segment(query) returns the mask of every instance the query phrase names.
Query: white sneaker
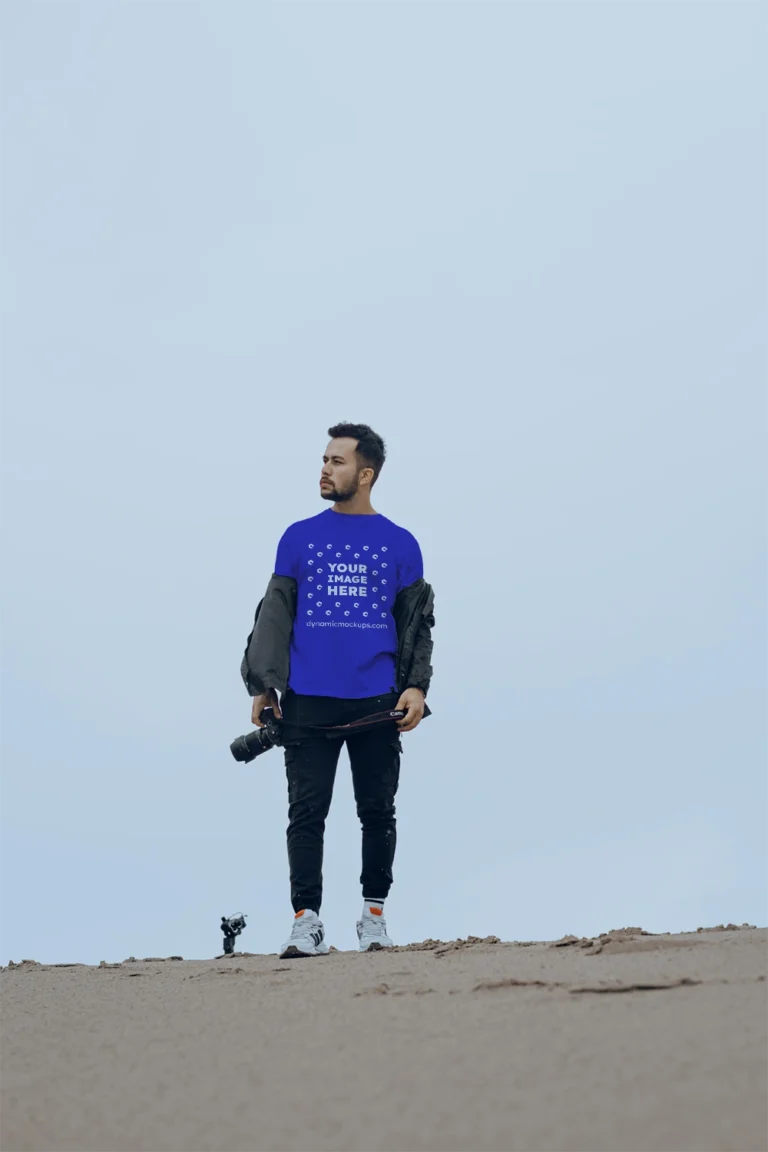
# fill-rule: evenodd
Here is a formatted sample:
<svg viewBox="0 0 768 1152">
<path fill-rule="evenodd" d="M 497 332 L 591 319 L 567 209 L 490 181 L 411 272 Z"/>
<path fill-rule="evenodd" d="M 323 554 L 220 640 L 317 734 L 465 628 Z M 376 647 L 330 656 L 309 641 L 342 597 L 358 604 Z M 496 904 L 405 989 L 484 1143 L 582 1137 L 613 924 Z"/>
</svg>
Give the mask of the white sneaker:
<svg viewBox="0 0 768 1152">
<path fill-rule="evenodd" d="M 325 934 L 323 925 L 317 914 L 310 910 L 304 910 L 296 913 L 290 938 L 283 947 L 280 955 L 281 959 L 329 954 L 329 947 L 324 941 Z"/>
<path fill-rule="evenodd" d="M 393 947 L 393 941 L 387 936 L 386 923 L 383 913 L 374 914 L 365 909 L 361 919 L 357 923 L 357 932 L 359 940 L 359 951 L 363 952 L 380 950 Z"/>
</svg>

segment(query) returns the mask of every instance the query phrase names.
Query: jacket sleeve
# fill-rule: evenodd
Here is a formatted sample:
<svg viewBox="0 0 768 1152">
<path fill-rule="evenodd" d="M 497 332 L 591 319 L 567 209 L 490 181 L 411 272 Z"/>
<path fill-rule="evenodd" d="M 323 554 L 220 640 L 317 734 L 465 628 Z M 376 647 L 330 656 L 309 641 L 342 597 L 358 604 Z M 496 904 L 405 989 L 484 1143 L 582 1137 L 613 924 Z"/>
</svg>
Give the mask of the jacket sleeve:
<svg viewBox="0 0 768 1152">
<path fill-rule="evenodd" d="M 241 675 L 250 696 L 256 696 L 271 688 L 283 693 L 286 689 L 290 668 L 290 643 L 296 611 L 297 585 L 293 578 L 273 574 L 264 597 L 257 607 L 253 628 L 247 640 L 245 652 L 241 665 Z"/>
<path fill-rule="evenodd" d="M 430 593 L 419 620 L 417 627 L 413 645 L 413 652 L 406 678 L 406 687 L 416 687 L 422 690 L 426 699 L 433 671 L 431 662 L 433 650 L 433 643 L 431 631 L 435 625 L 434 608 L 434 597 L 430 589 Z"/>
</svg>

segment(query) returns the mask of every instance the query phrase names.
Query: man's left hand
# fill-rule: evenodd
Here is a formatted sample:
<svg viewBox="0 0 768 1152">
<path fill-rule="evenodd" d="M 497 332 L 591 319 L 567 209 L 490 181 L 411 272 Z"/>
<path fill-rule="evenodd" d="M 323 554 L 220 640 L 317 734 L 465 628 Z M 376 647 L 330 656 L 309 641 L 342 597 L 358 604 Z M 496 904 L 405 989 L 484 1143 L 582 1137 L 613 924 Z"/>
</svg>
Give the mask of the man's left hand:
<svg viewBox="0 0 768 1152">
<path fill-rule="evenodd" d="M 420 689 L 412 687 L 405 690 L 401 695 L 396 706 L 396 710 L 403 710 L 407 713 L 397 725 L 399 732 L 405 732 L 413 730 L 420 722 L 424 715 L 425 697 Z"/>
</svg>

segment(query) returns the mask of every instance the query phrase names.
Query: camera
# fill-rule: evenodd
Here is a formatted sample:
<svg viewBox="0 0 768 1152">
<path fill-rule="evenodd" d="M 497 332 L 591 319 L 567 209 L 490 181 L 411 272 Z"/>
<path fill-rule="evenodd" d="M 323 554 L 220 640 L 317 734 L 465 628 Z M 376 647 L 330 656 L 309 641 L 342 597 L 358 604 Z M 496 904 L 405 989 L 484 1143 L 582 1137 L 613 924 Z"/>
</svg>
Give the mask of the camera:
<svg viewBox="0 0 768 1152">
<path fill-rule="evenodd" d="M 283 725 L 281 720 L 275 717 L 273 708 L 269 707 L 261 711 L 260 718 L 264 727 L 238 737 L 230 746 L 231 753 L 237 762 L 248 763 L 274 746 L 281 746 L 283 742 Z"/>
<path fill-rule="evenodd" d="M 234 916 L 221 918 L 221 928 L 224 936 L 223 945 L 223 950 L 225 954 L 229 955 L 233 954 L 235 941 L 236 937 L 242 932 L 246 925 L 246 916 L 243 914 Z"/>
</svg>

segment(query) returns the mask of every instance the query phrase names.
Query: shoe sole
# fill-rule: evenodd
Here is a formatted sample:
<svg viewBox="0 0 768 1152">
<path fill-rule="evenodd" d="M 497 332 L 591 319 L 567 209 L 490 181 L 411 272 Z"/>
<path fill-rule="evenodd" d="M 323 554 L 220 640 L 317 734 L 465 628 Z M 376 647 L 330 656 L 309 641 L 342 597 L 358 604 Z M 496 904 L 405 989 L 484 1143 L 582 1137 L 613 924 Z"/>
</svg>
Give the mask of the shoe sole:
<svg viewBox="0 0 768 1152">
<path fill-rule="evenodd" d="M 279 959 L 311 958 L 329 954 L 325 951 L 319 951 L 307 952 L 299 950 L 296 946 L 289 946 L 280 954 Z"/>
</svg>

